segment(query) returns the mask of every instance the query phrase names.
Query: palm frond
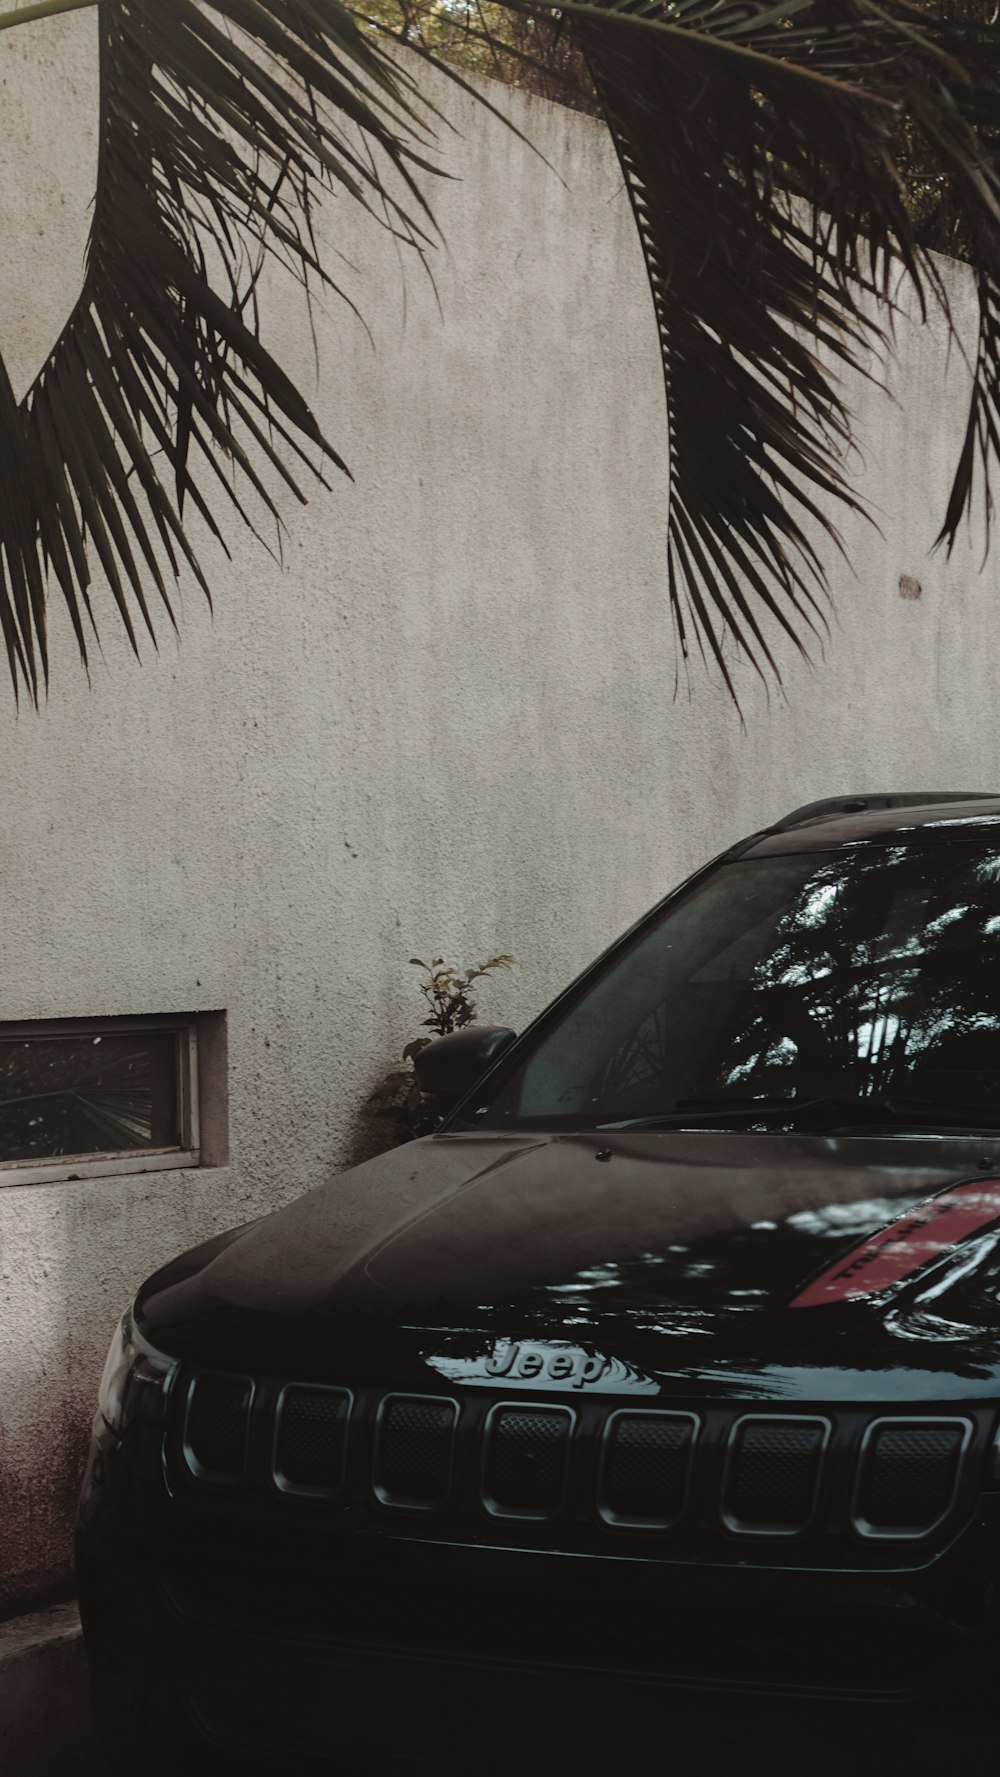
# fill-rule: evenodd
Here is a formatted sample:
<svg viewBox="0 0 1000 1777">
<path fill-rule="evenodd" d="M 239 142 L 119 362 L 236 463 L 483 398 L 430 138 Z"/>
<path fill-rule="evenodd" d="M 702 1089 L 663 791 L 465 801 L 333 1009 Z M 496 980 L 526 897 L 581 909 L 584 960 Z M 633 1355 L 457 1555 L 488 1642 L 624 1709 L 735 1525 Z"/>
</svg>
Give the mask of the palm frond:
<svg viewBox="0 0 1000 1777">
<path fill-rule="evenodd" d="M 920 299 L 947 307 L 945 286 L 908 210 L 900 149 L 902 116 L 928 163 L 948 180 L 979 265 L 981 333 L 968 426 L 940 536 L 950 545 L 1000 453 L 1000 159 L 1000 29 L 995 25 L 948 21 L 935 3 L 917 9 L 903 0 L 731 0 L 566 0 L 561 9 L 584 50 L 613 136 L 644 249 L 662 350 L 670 435 L 670 497 L 667 544 L 670 597 L 684 654 L 693 638 L 713 656 L 732 691 L 725 638 L 728 633 L 758 670 L 778 671 L 770 637 L 783 629 L 801 649 L 824 619 L 825 573 L 816 543 L 823 530 L 836 538 L 835 508 L 865 509 L 849 478 L 851 421 L 835 379 L 815 355 L 817 342 L 836 361 L 864 370 L 890 311 L 889 291 L 898 272 Z"/>
<path fill-rule="evenodd" d="M 977 14 L 979 0 L 666 0 L 498 0 L 508 12 L 563 20 L 583 51 L 615 143 L 644 249 L 662 351 L 670 445 L 667 583 L 682 647 L 708 651 L 734 693 L 727 636 L 762 675 L 779 672 L 774 640 L 782 633 L 804 651 L 825 621 L 824 533 L 837 540 L 834 512 L 865 509 L 850 479 L 851 417 L 829 364 L 867 371 L 898 273 L 926 304 L 947 305 L 946 288 L 906 200 L 905 155 L 948 191 L 950 225 L 970 246 L 979 271 L 980 324 L 967 427 L 939 538 L 949 547 L 980 493 L 990 523 L 989 477 L 1000 449 L 1000 31 Z M 311 215 L 320 183 L 335 184 L 421 253 L 433 229 L 421 182 L 437 116 L 403 68 L 338 0 L 101 0 L 101 143 L 95 211 L 82 294 L 51 356 L 19 405 L 0 366 L 0 626 L 14 684 L 36 698 L 47 677 L 45 586 L 57 583 L 87 659 L 91 558 L 99 559 L 133 646 L 170 604 L 171 581 L 184 564 L 209 591 L 183 521 L 186 503 L 223 543 L 220 503 L 249 524 L 255 504 L 280 524 L 275 476 L 297 496 L 329 466 L 346 467 L 260 338 L 255 295 L 261 254 L 271 253 L 301 278 L 334 286 L 316 251 Z M 84 5 L 87 0 L 38 0 L 0 24 Z"/>
<path fill-rule="evenodd" d="M 302 396 L 261 341 L 254 298 L 260 254 L 273 254 L 301 280 L 336 288 L 315 250 L 311 214 L 320 184 L 337 184 L 420 252 L 431 237 L 432 221 L 416 176 L 426 171 L 433 113 L 409 78 L 337 0 L 100 0 L 100 142 L 96 196 L 82 292 L 54 348 L 20 405 L 0 365 L 0 627 L 15 688 L 36 699 L 48 676 L 45 589 L 51 576 L 65 600 L 84 662 L 93 621 L 89 597 L 92 558 L 100 562 L 134 648 L 142 629 L 155 638 L 156 605 L 173 621 L 169 584 L 184 563 L 208 595 L 208 584 L 182 519 L 186 500 L 221 543 L 220 502 L 249 524 L 252 496 L 280 526 L 275 474 L 301 499 L 302 479 L 324 481 L 324 464 L 347 470 Z M 13 15 L 13 22 L 71 8 L 79 0 L 47 0 Z M 378 170 L 380 159 L 395 172 L 391 191 Z"/>
</svg>

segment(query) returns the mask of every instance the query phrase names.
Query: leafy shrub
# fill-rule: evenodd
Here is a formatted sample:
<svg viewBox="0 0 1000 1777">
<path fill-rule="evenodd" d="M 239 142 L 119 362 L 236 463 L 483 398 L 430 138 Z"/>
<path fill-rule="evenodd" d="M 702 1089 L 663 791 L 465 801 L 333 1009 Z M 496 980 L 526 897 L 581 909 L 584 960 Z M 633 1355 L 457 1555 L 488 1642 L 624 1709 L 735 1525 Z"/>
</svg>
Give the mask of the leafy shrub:
<svg viewBox="0 0 1000 1777">
<path fill-rule="evenodd" d="M 391 1146 L 433 1132 L 443 1118 L 420 1089 L 413 1066 L 415 1057 L 437 1037 L 447 1035 L 477 1021 L 477 1002 L 470 992 L 474 984 L 500 970 L 508 969 L 516 963 L 514 957 L 503 953 L 464 970 L 436 957 L 429 963 L 413 956 L 409 963 L 425 972 L 419 986 L 427 1011 L 421 1025 L 435 1034 L 416 1036 L 406 1044 L 401 1054 L 406 1067 L 388 1072 L 367 1101 L 375 1117 L 388 1124 L 392 1132 Z"/>
</svg>

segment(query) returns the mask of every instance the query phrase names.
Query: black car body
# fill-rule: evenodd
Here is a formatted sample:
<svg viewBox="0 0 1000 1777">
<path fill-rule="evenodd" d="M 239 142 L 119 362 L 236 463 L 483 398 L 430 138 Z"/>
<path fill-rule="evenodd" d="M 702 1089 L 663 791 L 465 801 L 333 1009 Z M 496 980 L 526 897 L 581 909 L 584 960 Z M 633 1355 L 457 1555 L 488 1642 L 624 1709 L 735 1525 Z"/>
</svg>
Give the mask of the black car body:
<svg viewBox="0 0 1000 1777">
<path fill-rule="evenodd" d="M 109 1359 L 81 1509 L 78 1576 L 101 1735 L 123 1770 L 161 1748 L 167 1769 L 203 1750 L 207 1769 L 388 1770 L 411 1759 L 477 1772 L 578 1769 L 607 1735 L 631 1770 L 657 1769 L 671 1722 L 713 1715 L 705 1696 L 808 1698 L 834 1722 L 841 1704 L 904 1711 L 935 1697 L 970 1709 L 991 1688 L 1000 1624 L 1000 985 L 1000 797 L 865 797 L 802 811 L 726 853 L 649 915 L 512 1045 L 501 1032 L 477 1039 L 493 1065 L 435 1135 L 380 1156 L 270 1216 L 182 1256 L 143 1285 Z M 428 1081 L 448 1084 L 448 1038 L 429 1053 Z M 615 1019 L 627 993 L 636 1012 L 624 1036 Z"/>
</svg>

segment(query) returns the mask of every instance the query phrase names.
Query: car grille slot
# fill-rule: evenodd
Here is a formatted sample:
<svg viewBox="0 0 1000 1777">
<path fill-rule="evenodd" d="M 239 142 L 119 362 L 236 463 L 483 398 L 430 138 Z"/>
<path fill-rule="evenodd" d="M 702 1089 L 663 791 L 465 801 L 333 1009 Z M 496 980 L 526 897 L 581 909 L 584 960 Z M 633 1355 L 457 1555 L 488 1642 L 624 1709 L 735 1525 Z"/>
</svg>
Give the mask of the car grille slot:
<svg viewBox="0 0 1000 1777">
<path fill-rule="evenodd" d="M 622 1410 L 611 1415 L 606 1428 L 600 1487 L 599 1508 L 601 1517 L 610 1525 L 649 1529 L 666 1529 L 679 1521 L 686 1504 L 697 1422 L 692 1415 Z"/>
<path fill-rule="evenodd" d="M 446 1504 L 450 1491 L 458 1407 L 456 1401 L 442 1397 L 389 1395 L 380 1404 L 376 1429 L 374 1468 L 374 1490 L 381 1503 L 410 1510 L 434 1510 Z"/>
<path fill-rule="evenodd" d="M 883 1420 L 872 1423 L 864 1439 L 855 1512 L 855 1526 L 863 1535 L 917 1538 L 931 1534 L 950 1512 L 958 1493 L 963 1455 L 971 1437 L 971 1424 L 964 1420 L 909 1421 Z"/>
<path fill-rule="evenodd" d="M 817 1506 L 823 1456 L 831 1429 L 826 1419 L 782 1419 L 759 1416 L 744 1416 L 734 1427 L 729 1448 L 724 1484 L 723 1517 L 728 1529 L 741 1533 L 784 1536 L 798 1534 L 808 1527 Z"/>
<path fill-rule="evenodd" d="M 578 1536 L 602 1535 L 702 1536 L 713 1528 L 750 1540 L 823 1534 L 830 1554 L 836 1538 L 913 1542 L 943 1534 L 972 1490 L 971 1455 L 977 1436 L 973 1414 L 883 1414 L 869 1418 L 862 1411 L 733 1413 L 733 1408 L 697 1413 L 683 1408 L 506 1398 L 489 1407 L 479 1400 L 259 1377 L 198 1368 L 173 1393 L 167 1459 L 206 1490 L 250 1486 L 292 1499 L 451 1515 L 460 1523 L 472 1513 L 494 1519 L 574 1524 Z"/>
<path fill-rule="evenodd" d="M 281 1491 L 306 1497 L 331 1498 L 340 1490 L 344 1476 L 351 1397 L 347 1390 L 323 1386 L 290 1384 L 281 1390 L 276 1409 L 273 1471 L 275 1483 Z"/>
<path fill-rule="evenodd" d="M 555 1516 L 564 1502 L 567 1484 L 570 1439 L 576 1417 L 569 1408 L 499 1404 L 490 1411 L 486 1425 L 483 1471 L 483 1503 L 490 1513 L 500 1517 L 545 1520 Z"/>
<path fill-rule="evenodd" d="M 253 1380 L 245 1376 L 205 1372 L 196 1375 L 189 1387 L 186 1405 L 183 1446 L 187 1466 L 199 1479 L 222 1484 L 233 1484 L 243 1477 L 246 1466 L 250 1413 L 254 1390 Z"/>
</svg>

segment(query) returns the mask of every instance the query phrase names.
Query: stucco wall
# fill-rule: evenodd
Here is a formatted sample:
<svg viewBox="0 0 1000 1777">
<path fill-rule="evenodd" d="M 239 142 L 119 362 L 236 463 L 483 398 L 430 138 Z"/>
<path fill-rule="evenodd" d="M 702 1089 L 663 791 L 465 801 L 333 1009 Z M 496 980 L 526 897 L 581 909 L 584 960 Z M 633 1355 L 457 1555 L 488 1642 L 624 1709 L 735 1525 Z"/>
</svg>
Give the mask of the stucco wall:
<svg viewBox="0 0 1000 1777">
<path fill-rule="evenodd" d="M 995 784 L 997 575 L 963 545 L 950 563 L 927 554 L 959 435 L 963 365 L 954 359 L 947 398 L 940 338 L 900 327 L 895 407 L 866 385 L 857 389 L 868 486 L 882 529 L 844 526 L 857 575 L 832 562 L 836 617 L 823 657 L 811 671 L 786 650 L 785 696 L 740 675 L 746 727 L 699 667 L 676 697 L 663 550 L 666 444 L 656 340 L 637 243 L 608 142 L 591 120 L 494 90 L 543 157 L 450 88 L 442 99 L 458 130 L 442 157 L 458 178 L 433 193 L 447 246 L 436 255 L 437 298 L 416 268 L 402 280 L 395 248 L 338 199 L 324 213 L 324 244 L 356 268 L 344 274 L 375 338 L 333 302 L 320 317 L 322 373 L 314 405 L 357 476 L 293 512 L 283 568 L 237 534 L 231 564 L 212 556 L 214 617 L 188 585 L 179 646 L 163 623 L 160 653 L 134 663 L 109 611 L 88 686 L 57 612 L 52 697 L 38 715 L 0 694 L 2 738 L 2 1019 L 226 1008 L 229 1022 L 231 1164 L 222 1168 L 0 1190 L 0 1610 L 46 1594 L 64 1575 L 68 1523 L 100 1365 L 114 1321 L 142 1276 L 179 1248 L 311 1186 L 342 1164 L 357 1138 L 358 1107 L 416 1025 L 412 952 L 468 960 L 509 949 L 520 968 L 483 997 L 483 1013 L 521 1026 L 572 973 L 698 860 L 798 802 L 844 789 Z M 50 344 L 78 283 L 94 157 L 95 20 L 84 13 L 0 38 L 0 100 L 9 171 L 0 188 L 0 342 L 21 387 Z M 281 290 L 270 297 L 288 366 L 310 378 L 307 324 Z M 921 582 L 921 597 L 900 597 L 900 576 Z"/>
</svg>

